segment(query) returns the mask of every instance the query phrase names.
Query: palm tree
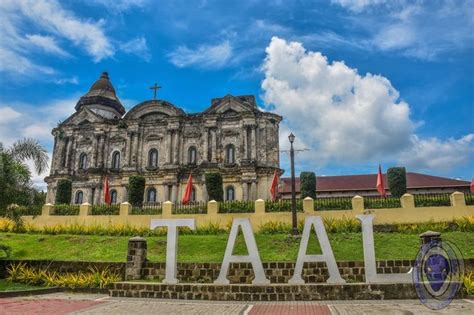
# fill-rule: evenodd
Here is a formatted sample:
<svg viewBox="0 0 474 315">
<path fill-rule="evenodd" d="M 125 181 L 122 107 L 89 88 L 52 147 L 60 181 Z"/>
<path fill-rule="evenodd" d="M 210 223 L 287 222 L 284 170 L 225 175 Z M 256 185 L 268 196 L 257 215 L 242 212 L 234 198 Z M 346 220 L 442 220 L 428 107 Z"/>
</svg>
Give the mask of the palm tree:
<svg viewBox="0 0 474 315">
<path fill-rule="evenodd" d="M 7 207 L 11 204 L 28 205 L 32 203 L 34 198 L 35 192 L 31 182 L 31 174 L 28 167 L 25 162 L 28 160 L 32 160 L 34 164 L 36 172 L 40 174 L 44 173 L 48 167 L 48 156 L 46 150 L 39 144 L 37 140 L 27 138 L 15 142 L 9 149 L 4 149 L 2 143 L 0 143 L 0 217 L 4 214 Z"/>
<path fill-rule="evenodd" d="M 48 166 L 48 155 L 46 150 L 41 146 L 37 140 L 30 138 L 25 138 L 14 143 L 5 153 L 9 155 L 13 159 L 18 162 L 23 164 L 27 160 L 32 160 L 35 166 L 35 169 L 38 174 L 42 174 L 47 170 Z M 0 153 L 3 147 L 0 142 Z"/>
</svg>

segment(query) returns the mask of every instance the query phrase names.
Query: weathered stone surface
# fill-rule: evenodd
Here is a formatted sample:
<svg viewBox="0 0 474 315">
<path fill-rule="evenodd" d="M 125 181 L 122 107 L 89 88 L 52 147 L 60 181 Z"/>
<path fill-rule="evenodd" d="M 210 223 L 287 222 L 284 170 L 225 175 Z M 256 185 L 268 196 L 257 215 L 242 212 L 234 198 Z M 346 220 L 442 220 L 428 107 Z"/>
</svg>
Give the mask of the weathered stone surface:
<svg viewBox="0 0 474 315">
<path fill-rule="evenodd" d="M 279 284 L 256 285 L 238 284 L 230 285 L 196 284 L 182 284 L 170 285 L 135 283 L 129 286 L 117 282 L 110 291 L 111 296 L 116 297 L 124 296 L 137 297 L 145 297 L 202 300 L 269 301 L 294 301 L 329 300 L 368 300 L 403 299 L 415 299 L 417 296 L 412 284 L 366 284 L 358 283 L 337 285 L 321 284 L 309 284 L 301 285 Z"/>
</svg>

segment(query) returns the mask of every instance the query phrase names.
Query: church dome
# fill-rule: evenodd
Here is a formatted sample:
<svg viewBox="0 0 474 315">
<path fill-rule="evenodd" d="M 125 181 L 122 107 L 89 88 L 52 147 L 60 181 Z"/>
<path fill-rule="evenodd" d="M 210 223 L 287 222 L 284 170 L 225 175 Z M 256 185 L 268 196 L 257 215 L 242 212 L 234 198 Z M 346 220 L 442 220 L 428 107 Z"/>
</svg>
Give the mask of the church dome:
<svg viewBox="0 0 474 315">
<path fill-rule="evenodd" d="M 103 111 L 112 110 L 112 112 L 116 112 L 117 116 L 121 116 L 125 113 L 125 109 L 116 95 L 115 90 L 110 80 L 107 72 L 103 72 L 99 79 L 92 85 L 88 93 L 81 97 L 75 107 L 76 111 L 85 106 L 89 108 Z"/>
</svg>

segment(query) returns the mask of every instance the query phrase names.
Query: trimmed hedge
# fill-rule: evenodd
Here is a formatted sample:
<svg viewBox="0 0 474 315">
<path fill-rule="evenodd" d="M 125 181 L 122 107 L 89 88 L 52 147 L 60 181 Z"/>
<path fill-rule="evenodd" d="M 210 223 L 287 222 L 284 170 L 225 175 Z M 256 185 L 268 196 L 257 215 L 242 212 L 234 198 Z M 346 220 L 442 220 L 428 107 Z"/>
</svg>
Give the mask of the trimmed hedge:
<svg viewBox="0 0 474 315">
<path fill-rule="evenodd" d="M 387 178 L 390 192 L 392 197 L 399 198 L 404 194 L 407 192 L 406 171 L 404 167 L 392 167 L 387 170 Z"/>
<path fill-rule="evenodd" d="M 143 203 L 144 194 L 145 190 L 145 178 L 142 176 L 137 175 L 133 176 L 130 176 L 129 181 L 128 189 L 129 197 L 129 201 L 131 205 L 137 207 L 141 207 Z"/>
<path fill-rule="evenodd" d="M 56 205 L 63 204 L 70 204 L 71 202 L 72 190 L 72 181 L 68 179 L 60 179 L 57 184 L 57 190 L 56 194 L 55 203 Z"/>
<path fill-rule="evenodd" d="M 314 172 L 301 172 L 300 177 L 300 185 L 301 199 L 303 199 L 307 197 L 311 197 L 312 199 L 316 199 L 316 176 Z"/>
<path fill-rule="evenodd" d="M 208 195 L 209 200 L 222 201 L 223 201 L 223 186 L 222 175 L 219 173 L 206 173 L 205 176 L 205 183 Z"/>
</svg>

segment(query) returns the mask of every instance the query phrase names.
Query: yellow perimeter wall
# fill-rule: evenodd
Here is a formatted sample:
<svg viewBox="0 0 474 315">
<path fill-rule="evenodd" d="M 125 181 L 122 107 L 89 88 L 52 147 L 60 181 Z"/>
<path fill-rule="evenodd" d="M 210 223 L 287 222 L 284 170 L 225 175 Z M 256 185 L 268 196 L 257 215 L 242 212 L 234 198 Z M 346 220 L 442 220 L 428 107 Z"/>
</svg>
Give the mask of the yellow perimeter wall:
<svg viewBox="0 0 474 315">
<path fill-rule="evenodd" d="M 210 223 L 218 223 L 224 228 L 235 218 L 250 218 L 254 230 L 258 231 L 260 225 L 270 221 L 291 222 L 291 212 L 265 212 L 265 202 L 258 199 L 255 203 L 255 213 L 219 214 L 218 209 L 219 204 L 215 201 L 208 202 L 207 209 L 207 214 L 172 214 L 173 203 L 169 202 L 163 203 L 163 210 L 161 215 L 131 215 L 132 206 L 128 203 L 121 203 L 120 208 L 120 215 L 91 215 L 92 206 L 87 203 L 81 205 L 79 216 L 54 216 L 54 205 L 47 204 L 43 207 L 41 217 L 24 216 L 25 223 L 29 223 L 39 227 L 45 226 L 74 224 L 95 225 L 99 224 L 104 226 L 111 225 L 125 224 L 135 227 L 149 227 L 151 219 L 166 219 L 195 218 L 197 227 L 204 226 Z M 337 219 L 346 218 L 355 218 L 356 214 L 371 213 L 375 215 L 374 224 L 417 223 L 431 221 L 448 221 L 466 216 L 474 216 L 474 206 L 466 206 L 464 193 L 456 192 L 451 195 L 451 206 L 431 207 L 415 207 L 413 195 L 405 194 L 401 199 L 402 208 L 376 209 L 364 209 L 364 202 L 362 197 L 356 195 L 352 200 L 352 210 L 314 211 L 314 200 L 308 197 L 303 202 L 303 213 L 298 213 L 298 222 L 308 216 L 318 216 Z"/>
</svg>

